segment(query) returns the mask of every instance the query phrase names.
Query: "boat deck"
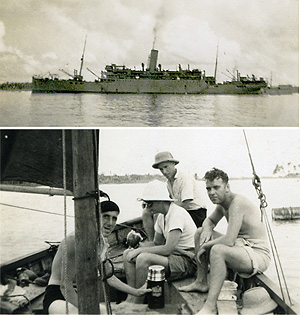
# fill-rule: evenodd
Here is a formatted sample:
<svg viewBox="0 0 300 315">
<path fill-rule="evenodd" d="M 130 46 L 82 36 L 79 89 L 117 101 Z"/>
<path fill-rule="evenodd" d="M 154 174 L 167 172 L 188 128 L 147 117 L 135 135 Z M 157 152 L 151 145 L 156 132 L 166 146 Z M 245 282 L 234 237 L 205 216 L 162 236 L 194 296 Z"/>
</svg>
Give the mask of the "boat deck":
<svg viewBox="0 0 300 315">
<path fill-rule="evenodd" d="M 178 291 L 180 287 L 190 284 L 195 279 L 192 277 L 165 284 L 165 307 L 161 309 L 149 309 L 147 303 L 139 305 L 124 302 L 127 294 L 111 289 L 110 297 L 113 314 L 196 314 L 202 307 L 207 297 L 207 293 L 189 292 Z M 299 303 L 294 302 L 290 306 L 286 301 L 282 301 L 280 293 L 271 281 L 264 275 L 257 275 L 245 282 L 241 282 L 239 278 L 230 273 L 229 278 L 235 280 L 239 285 L 233 291 L 231 285 L 235 284 L 230 281 L 225 281 L 217 303 L 218 309 L 218 314 L 239 314 L 242 306 L 242 292 L 253 286 L 262 286 L 266 288 L 273 299 L 276 301 L 280 308 L 274 310 L 275 314 L 300 314 L 300 308 Z M 23 288 L 26 292 L 26 296 L 30 302 L 27 306 L 21 308 L 9 302 L 1 301 L 1 314 L 43 314 L 43 308 L 42 304 L 43 296 L 46 287 L 37 286 L 36 284 L 30 282 L 29 286 Z M 38 269 L 45 270 L 49 268 L 55 251 L 51 248 L 38 253 L 34 253 L 26 258 L 22 258 L 1 266 L 1 273 L 16 276 L 15 272 L 17 267 L 25 267 L 38 272 Z M 128 232 L 127 226 L 123 224 L 117 230 L 111 237 L 111 247 L 108 254 L 114 265 L 114 274 L 123 281 L 126 281 L 123 263 L 124 240 Z"/>
</svg>

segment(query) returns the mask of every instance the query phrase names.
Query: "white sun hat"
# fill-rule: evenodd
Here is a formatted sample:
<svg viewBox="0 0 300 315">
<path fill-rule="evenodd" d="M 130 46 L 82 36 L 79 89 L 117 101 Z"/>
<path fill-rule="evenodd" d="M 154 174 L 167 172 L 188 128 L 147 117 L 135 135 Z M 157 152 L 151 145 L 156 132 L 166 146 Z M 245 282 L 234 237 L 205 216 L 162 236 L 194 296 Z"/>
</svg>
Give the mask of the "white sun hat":
<svg viewBox="0 0 300 315">
<path fill-rule="evenodd" d="M 172 202 L 177 200 L 175 199 L 170 198 L 167 188 L 166 184 L 158 180 L 153 180 L 147 184 L 145 188 L 141 198 L 138 198 L 138 201 L 168 201 Z"/>
<path fill-rule="evenodd" d="M 261 287 L 254 287 L 244 292 L 243 297 L 243 309 L 241 310 L 241 314 L 264 314 L 269 313 L 274 310 L 277 306 L 277 303 L 273 300 L 271 298 L 269 294 L 265 288 Z"/>
</svg>

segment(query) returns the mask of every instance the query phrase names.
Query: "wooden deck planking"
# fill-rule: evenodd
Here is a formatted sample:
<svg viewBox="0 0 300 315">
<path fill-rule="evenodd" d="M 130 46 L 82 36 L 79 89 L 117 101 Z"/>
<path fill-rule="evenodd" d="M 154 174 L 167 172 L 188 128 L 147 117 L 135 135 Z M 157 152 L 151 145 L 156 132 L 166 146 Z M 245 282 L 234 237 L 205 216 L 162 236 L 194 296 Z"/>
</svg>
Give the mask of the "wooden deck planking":
<svg viewBox="0 0 300 315">
<path fill-rule="evenodd" d="M 194 314 L 198 312 L 202 308 L 207 297 L 207 293 L 193 292 L 187 292 L 179 291 L 179 288 L 183 286 L 188 285 L 194 281 L 195 279 L 193 276 L 192 278 L 188 278 L 180 280 L 175 281 L 170 284 L 171 303 L 175 303 L 181 300 L 181 304 L 185 304 L 185 308 L 189 309 L 190 314 Z"/>
<path fill-rule="evenodd" d="M 237 315 L 238 313 L 237 306 L 235 301 L 231 301 L 219 300 L 217 302 L 218 314 L 221 315 L 226 315 L 228 314 L 233 315 Z"/>
</svg>

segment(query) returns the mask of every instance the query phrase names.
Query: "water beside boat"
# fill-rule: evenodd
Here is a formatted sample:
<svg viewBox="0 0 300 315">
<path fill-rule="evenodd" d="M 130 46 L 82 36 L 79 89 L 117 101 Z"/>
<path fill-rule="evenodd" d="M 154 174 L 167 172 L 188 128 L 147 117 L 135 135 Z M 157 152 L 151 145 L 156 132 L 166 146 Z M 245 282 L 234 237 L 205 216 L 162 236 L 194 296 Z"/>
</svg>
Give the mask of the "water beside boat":
<svg viewBox="0 0 300 315">
<path fill-rule="evenodd" d="M 257 126 L 266 127 L 272 126 L 277 127 L 299 127 L 299 94 L 283 95 L 166 95 L 92 94 L 33 94 L 28 91 L 17 92 L 7 91 L 0 91 L 0 106 L 1 110 L 0 123 L 2 127 L 10 127 L 14 126 L 23 127 L 66 127 L 100 127 L 174 127 L 178 126 L 185 127 L 253 127 Z"/>
<path fill-rule="evenodd" d="M 63 201 L 63 197 L 59 196 L 50 197 L 50 196 L 5 192 L 0 192 L 0 214 L 1 218 L 0 229 L 0 257 L 1 263 L 49 246 L 43 241 L 60 241 L 64 234 Z M 287 280 L 288 285 L 294 296 L 299 300 L 300 294 L 300 254 L 298 241 L 300 234 L 300 221 L 296 220 L 290 221 L 271 221 L 271 207 L 280 207 L 284 205 L 295 206 L 299 204 L 300 179 L 262 179 L 263 189 L 269 203 L 268 214 L 282 264 Z M 137 217 L 141 215 L 140 203 L 136 199 L 142 195 L 145 184 L 108 184 L 101 186 L 121 208 L 121 213 L 118 222 L 120 223 Z M 232 191 L 241 193 L 247 196 L 258 205 L 257 195 L 249 180 L 231 180 Z M 266 273 L 276 283 L 276 271 L 273 262 Z M 72 197 L 67 197 L 67 214 L 73 216 L 73 204 Z M 72 217 L 68 217 L 68 232 L 74 231 L 74 221 Z M 226 222 L 222 221 L 219 231 L 224 232 L 226 228 Z M 213 206 L 206 197 L 209 212 L 213 210 Z"/>
</svg>

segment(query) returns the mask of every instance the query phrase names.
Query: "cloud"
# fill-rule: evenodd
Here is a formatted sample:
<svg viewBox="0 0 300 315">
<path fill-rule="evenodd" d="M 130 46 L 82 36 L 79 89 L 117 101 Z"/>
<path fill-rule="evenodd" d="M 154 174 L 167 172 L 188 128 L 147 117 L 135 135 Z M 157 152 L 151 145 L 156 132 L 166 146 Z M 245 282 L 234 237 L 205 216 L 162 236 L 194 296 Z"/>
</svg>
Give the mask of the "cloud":
<svg viewBox="0 0 300 315">
<path fill-rule="evenodd" d="M 137 133 L 135 128 L 130 129 L 105 129 L 100 132 L 100 154 L 101 166 L 100 171 L 109 174 L 158 174 L 151 166 L 154 161 L 154 155 L 161 151 L 170 151 L 176 159 L 180 160 L 180 167 L 187 169 L 192 173 L 196 173 L 201 177 L 209 168 L 216 167 L 226 170 L 232 177 L 248 177 L 252 176 L 251 164 L 242 130 L 229 128 L 225 129 L 197 128 L 190 129 L 186 128 L 177 128 L 141 129 Z M 247 129 L 246 134 L 256 172 L 261 176 L 271 176 L 276 164 L 288 163 L 299 164 L 300 140 L 299 130 L 295 128 L 287 129 L 269 128 L 271 129 Z"/>
<path fill-rule="evenodd" d="M 89 0 L 88 4 L 80 0 L 52 1 L 28 0 L 1 0 L 0 5 L 0 45 L 1 51 L 20 51 L 22 56 L 36 59 L 38 66 L 33 66 L 31 75 L 50 71 L 54 72 L 68 64 L 70 67 L 69 71 L 79 67 L 85 36 L 88 36 L 85 65 L 98 74 L 107 64 L 114 63 L 140 67 L 141 62 L 146 63 L 155 38 L 155 46 L 159 51 L 159 63 L 170 69 L 175 69 L 179 63 L 183 65 L 189 63 L 205 69 L 208 75 L 213 74 L 217 46 L 219 43 L 219 77 L 226 68 L 231 70 L 238 69 L 244 74 L 254 73 L 258 76 L 269 76 L 272 70 L 274 80 L 280 83 L 298 83 L 298 0 L 273 0 L 272 4 L 258 0 L 247 1 L 243 0 L 204 0 L 200 1 L 192 0 L 181 1 L 161 0 L 100 0 Z M 43 57 L 48 55 L 57 56 L 56 62 L 44 62 Z M 12 71 L 23 64 L 15 64 L 11 61 Z M 84 75 L 90 80 L 89 74 L 85 71 Z M 7 68 L 7 78 L 10 74 L 10 68 Z"/>
</svg>

